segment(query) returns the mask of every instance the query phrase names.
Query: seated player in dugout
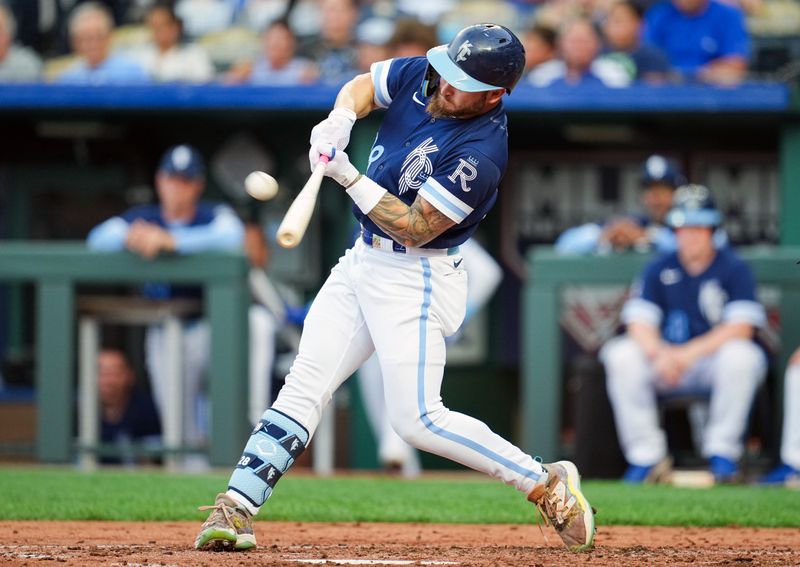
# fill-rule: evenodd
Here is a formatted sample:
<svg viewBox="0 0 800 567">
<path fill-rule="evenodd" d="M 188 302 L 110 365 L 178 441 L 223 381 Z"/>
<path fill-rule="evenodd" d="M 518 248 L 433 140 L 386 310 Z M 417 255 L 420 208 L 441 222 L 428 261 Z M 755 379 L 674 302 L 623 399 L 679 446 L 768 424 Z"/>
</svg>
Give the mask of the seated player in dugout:
<svg viewBox="0 0 800 567">
<path fill-rule="evenodd" d="M 298 354 L 281 391 L 254 429 L 224 493 L 219 494 L 198 534 L 194 547 L 204 550 L 249 549 L 257 545 L 251 520 L 272 494 L 273 488 L 307 446 L 333 393 L 375 351 L 379 359 L 391 427 L 410 445 L 450 459 L 515 487 L 536 505 L 572 552 L 592 549 L 595 531 L 594 512 L 581 490 L 579 472 L 572 462 L 543 463 L 496 434 L 478 419 L 447 409 L 440 396 L 445 364 L 445 337 L 455 334 L 466 314 L 467 274 L 459 246 L 471 236 L 495 202 L 508 157 L 508 125 L 502 98 L 513 90 L 524 70 L 525 54 L 519 39 L 506 27 L 481 23 L 461 30 L 449 45 L 434 46 L 424 57 L 390 59 L 373 64 L 370 72 L 356 77 L 341 87 L 331 114 L 312 130 L 309 155 L 312 171 L 323 155 L 330 158 L 324 173 L 339 183 L 354 202 L 353 212 L 362 227 L 361 235 L 335 266 L 313 302 L 305 322 Z M 354 122 L 378 108 L 386 108 L 364 175 L 350 163 L 346 149 Z"/>
<path fill-rule="evenodd" d="M 704 429 L 702 452 L 717 483 L 735 482 L 741 479 L 738 462 L 743 453 L 743 439 L 753 399 L 767 372 L 767 355 L 754 338 L 756 329 L 766 324 L 765 310 L 756 298 L 756 286 L 750 268 L 730 247 L 716 248 L 713 236 L 722 219 L 708 187 L 693 184 L 678 188 L 666 221 L 676 232 L 678 251 L 657 257 L 644 270 L 621 314 L 627 334 L 608 341 L 599 354 L 605 367 L 608 392 L 623 453 L 629 465 L 622 480 L 632 483 L 667 481 L 671 468 L 666 436 L 659 424 L 658 395 L 662 393 L 710 391 L 709 417 Z"/>
</svg>

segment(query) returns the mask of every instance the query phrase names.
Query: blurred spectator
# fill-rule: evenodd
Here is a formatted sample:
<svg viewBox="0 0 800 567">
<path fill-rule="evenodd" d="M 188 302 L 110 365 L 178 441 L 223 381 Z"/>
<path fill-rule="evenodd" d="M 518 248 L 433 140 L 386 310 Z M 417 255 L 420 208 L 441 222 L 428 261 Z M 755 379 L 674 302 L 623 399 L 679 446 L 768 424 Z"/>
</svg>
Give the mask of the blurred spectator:
<svg viewBox="0 0 800 567">
<path fill-rule="evenodd" d="M 42 64 L 40 58 L 30 49 L 15 44 L 16 20 L 8 7 L 0 3 L 0 83 L 17 82 L 33 82 L 38 80 L 41 74 Z"/>
<path fill-rule="evenodd" d="M 563 73 L 563 64 L 558 58 L 557 34 L 554 29 L 541 24 L 536 24 L 527 31 L 522 37 L 523 44 L 525 48 L 526 63 L 525 80 L 536 86 L 542 86 L 547 84 Z"/>
<path fill-rule="evenodd" d="M 87 2 L 76 7 L 70 16 L 68 27 L 73 50 L 80 60 L 69 66 L 56 80 L 58 83 L 92 85 L 107 84 L 125 84 L 149 82 L 149 77 L 143 68 L 135 61 L 125 56 L 111 53 L 111 45 L 113 26 L 112 15 L 104 5 L 94 2 Z"/>
<path fill-rule="evenodd" d="M 736 84 L 744 78 L 750 53 L 749 39 L 742 11 L 737 7 L 722 3 L 717 0 L 666 0 L 652 8 L 646 13 L 643 41 L 655 45 L 666 53 L 673 67 L 679 70 L 687 79 L 722 85 Z"/>
<path fill-rule="evenodd" d="M 673 161 L 659 155 L 652 155 L 643 164 L 640 176 L 641 198 L 645 212 L 641 214 L 631 214 L 608 220 L 604 224 L 591 223 L 568 229 L 557 238 L 555 248 L 559 253 L 570 254 L 605 253 L 628 250 L 649 251 L 654 249 L 660 252 L 674 251 L 676 247 L 675 236 L 671 229 L 665 226 L 664 219 L 672 204 L 673 191 L 678 186 L 684 183 L 685 179 L 678 167 Z"/>
<path fill-rule="evenodd" d="M 376 62 L 385 60 L 390 58 L 390 54 L 388 43 L 392 36 L 394 29 L 394 25 L 393 21 L 383 18 L 374 17 L 366 20 L 359 25 L 356 30 L 356 36 L 358 47 L 358 68 L 360 72 L 369 72 L 371 65 Z"/>
<path fill-rule="evenodd" d="M 533 83 L 537 86 L 565 85 L 570 86 L 599 85 L 611 87 L 626 87 L 631 83 L 632 75 L 623 65 L 611 58 L 600 56 L 601 47 L 600 36 L 591 21 L 585 18 L 577 18 L 566 23 L 559 31 L 558 38 L 559 56 L 561 65 L 548 67 L 549 76 L 539 77 L 540 83 Z"/>
<path fill-rule="evenodd" d="M 175 13 L 170 1 L 158 0 L 147 11 L 145 20 L 153 41 L 134 55 L 154 80 L 160 82 L 179 82 L 202 83 L 213 79 L 214 71 L 213 64 L 204 49 L 195 44 L 181 45 L 182 23 Z"/>
<path fill-rule="evenodd" d="M 632 297 L 626 302 L 621 315 L 627 334 L 613 339 L 602 348 L 600 356 L 606 370 L 608 391 L 623 452 L 629 466 L 623 478 L 626 482 L 639 483 L 661 480 L 670 467 L 666 437 L 659 424 L 657 395 L 710 391 L 709 417 L 702 438 L 702 451 L 716 482 L 732 482 L 740 479 L 737 462 L 743 453 L 743 438 L 753 399 L 766 374 L 767 360 L 764 352 L 753 339 L 755 330 L 766 323 L 764 307 L 756 301 L 754 279 L 749 267 L 728 247 L 718 250 L 713 241 L 713 231 L 722 221 L 708 187 L 697 185 L 685 185 L 676 190 L 672 208 L 665 219 L 677 234 L 678 250 L 653 260 L 645 269 Z"/>
<path fill-rule="evenodd" d="M 245 0 L 244 5 L 239 14 L 239 22 L 257 32 L 265 30 L 269 24 L 278 20 L 286 20 L 289 7 L 295 4 L 297 0 Z"/>
<path fill-rule="evenodd" d="M 411 18 L 400 18 L 395 23 L 395 27 L 392 36 L 389 40 L 388 45 L 390 56 L 395 58 L 408 57 L 425 56 L 429 49 L 439 44 L 435 26 L 424 24 L 418 20 Z"/>
<path fill-rule="evenodd" d="M 611 54 L 619 54 L 627 57 L 635 67 L 635 80 L 650 83 L 664 83 L 670 78 L 671 66 L 665 53 L 655 46 L 641 42 L 643 15 L 642 9 L 636 0 L 620 0 L 612 6 L 603 24 L 603 30 L 606 42 L 607 52 Z"/>
<path fill-rule="evenodd" d="M 169 148 L 163 156 L 156 175 L 156 188 L 160 204 L 138 206 L 93 228 L 88 237 L 88 247 L 101 251 L 118 251 L 126 249 L 147 259 L 153 259 L 162 254 L 187 254 L 211 250 L 240 250 L 243 245 L 243 225 L 231 208 L 224 204 L 199 201 L 206 185 L 203 159 L 197 150 L 187 144 Z M 204 443 L 207 433 L 207 418 L 199 408 L 204 400 L 202 382 L 208 363 L 210 329 L 205 321 L 194 317 L 183 322 L 184 399 L 183 416 L 184 439 L 191 445 L 196 446 Z M 164 409 L 168 388 L 164 359 L 164 328 L 160 325 L 153 325 L 147 329 L 145 345 L 148 371 L 150 375 L 156 402 L 160 409 Z M 179 297 L 200 298 L 202 291 L 198 286 L 174 286 L 163 283 L 153 282 L 144 286 L 143 295 L 153 299 L 166 299 Z M 205 464 L 201 460 L 187 461 L 187 466 Z"/>
<path fill-rule="evenodd" d="M 100 438 L 102 443 L 115 445 L 121 454 L 113 456 L 102 456 L 100 461 L 105 464 L 129 464 L 150 462 L 151 459 L 134 457 L 130 450 L 134 444 L 154 448 L 159 445 L 161 438 L 161 429 L 159 417 L 152 399 L 148 392 L 137 386 L 135 374 L 123 352 L 117 349 L 106 348 L 99 353 L 97 361 L 98 367 L 98 386 L 101 411 L 101 425 Z"/>
<path fill-rule="evenodd" d="M 600 4 L 599 0 L 551 0 L 542 3 L 536 11 L 535 16 L 535 21 L 539 24 L 554 29 L 559 30 L 567 23 L 575 19 L 585 18 L 593 22 L 603 19 L 597 16 L 596 11 L 600 9 Z"/>
<path fill-rule="evenodd" d="M 196 39 L 210 33 L 223 31 L 233 24 L 236 18 L 238 5 L 242 3 L 234 0 L 178 0 L 175 4 L 175 12 L 184 24 L 184 31 L 189 38 Z"/>
<path fill-rule="evenodd" d="M 355 36 L 355 28 L 358 16 L 358 9 L 354 0 L 320 0 L 319 4 L 321 23 L 320 35 L 312 39 L 303 46 L 301 52 L 318 64 L 320 81 L 326 84 L 340 84 L 350 79 L 358 73 L 358 51 Z"/>
<path fill-rule="evenodd" d="M 28 0 L 0 0 L 0 4 L 5 5 L 13 15 L 16 23 L 16 39 L 19 43 L 35 50 L 38 54 L 47 56 L 64 52 L 64 39 L 61 33 L 61 29 L 64 18 L 63 13 L 63 8 L 58 0 L 42 0 L 35 2 Z"/>
<path fill-rule="evenodd" d="M 458 0 L 438 0 L 434 1 L 426 0 L 396 0 L 397 9 L 400 14 L 417 20 L 429 25 L 435 25 L 441 21 L 443 15 L 452 10 L 458 10 Z"/>
<path fill-rule="evenodd" d="M 306 84 L 315 81 L 317 76 L 317 70 L 314 64 L 307 59 L 296 55 L 296 39 L 293 32 L 285 21 L 279 20 L 272 23 L 262 32 L 261 39 L 263 53 L 256 61 L 242 61 L 233 66 L 226 74 L 224 78 L 225 83 L 248 83 L 256 85 L 281 86 L 286 85 Z"/>
<path fill-rule="evenodd" d="M 761 484 L 800 487 L 800 347 L 793 352 L 784 379 L 783 400 L 783 426 L 779 466 L 769 472 L 760 479 Z"/>
</svg>

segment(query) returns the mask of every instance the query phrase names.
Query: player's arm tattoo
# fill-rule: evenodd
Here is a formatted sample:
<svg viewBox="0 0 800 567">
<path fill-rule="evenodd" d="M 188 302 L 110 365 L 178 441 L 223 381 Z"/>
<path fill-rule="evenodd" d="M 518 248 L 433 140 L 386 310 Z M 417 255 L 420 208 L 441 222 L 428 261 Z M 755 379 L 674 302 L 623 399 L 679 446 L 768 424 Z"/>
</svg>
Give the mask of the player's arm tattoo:
<svg viewBox="0 0 800 567">
<path fill-rule="evenodd" d="M 407 247 L 417 247 L 426 244 L 451 227 L 457 224 L 442 213 L 422 197 L 418 195 L 413 203 L 409 206 L 396 197 L 387 192 L 373 209 L 368 214 L 369 218 L 396 241 Z"/>
</svg>

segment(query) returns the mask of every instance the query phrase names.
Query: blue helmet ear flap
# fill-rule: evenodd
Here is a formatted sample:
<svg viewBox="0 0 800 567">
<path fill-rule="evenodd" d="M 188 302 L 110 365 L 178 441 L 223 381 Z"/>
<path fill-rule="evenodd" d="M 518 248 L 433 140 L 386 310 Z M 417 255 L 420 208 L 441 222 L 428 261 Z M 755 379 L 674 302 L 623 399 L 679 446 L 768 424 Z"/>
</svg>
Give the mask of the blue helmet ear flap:
<svg viewBox="0 0 800 567">
<path fill-rule="evenodd" d="M 439 74 L 430 63 L 428 63 L 421 87 L 422 95 L 426 97 L 432 96 L 436 91 L 439 85 L 440 74 Z"/>
</svg>

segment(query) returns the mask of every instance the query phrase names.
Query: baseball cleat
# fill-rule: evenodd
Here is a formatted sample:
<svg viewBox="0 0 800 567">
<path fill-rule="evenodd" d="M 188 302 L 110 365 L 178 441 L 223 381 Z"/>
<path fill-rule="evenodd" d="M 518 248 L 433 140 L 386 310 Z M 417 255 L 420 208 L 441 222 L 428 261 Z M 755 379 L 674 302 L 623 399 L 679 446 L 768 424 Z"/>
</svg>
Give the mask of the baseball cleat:
<svg viewBox="0 0 800 567">
<path fill-rule="evenodd" d="M 216 496 L 215 506 L 200 506 L 198 510 L 213 510 L 203 525 L 194 543 L 196 549 L 208 551 L 222 551 L 245 550 L 256 547 L 256 540 L 253 532 L 251 514 L 226 494 L 221 493 Z"/>
<path fill-rule="evenodd" d="M 720 484 L 726 484 L 739 483 L 742 479 L 738 464 L 734 461 L 725 457 L 719 456 L 711 456 L 709 462 L 709 468 L 714 477 L 715 483 Z"/>
<path fill-rule="evenodd" d="M 800 486 L 800 471 L 785 463 L 781 463 L 780 465 L 763 475 L 759 480 L 759 484 L 775 486 L 785 486 L 796 487 Z"/>
<path fill-rule="evenodd" d="M 626 470 L 622 478 L 622 481 L 629 484 L 652 484 L 669 483 L 672 479 L 672 461 L 671 457 L 666 457 L 654 465 L 645 466 L 639 465 L 630 465 Z"/>
<path fill-rule="evenodd" d="M 548 475 L 545 482 L 537 484 L 528 496 L 528 500 L 536 505 L 545 523 L 554 527 L 568 549 L 574 552 L 586 551 L 593 548 L 595 531 L 594 511 L 582 493 L 580 487 L 580 477 L 577 469 L 571 461 L 560 461 L 555 463 L 542 465 Z"/>
</svg>

